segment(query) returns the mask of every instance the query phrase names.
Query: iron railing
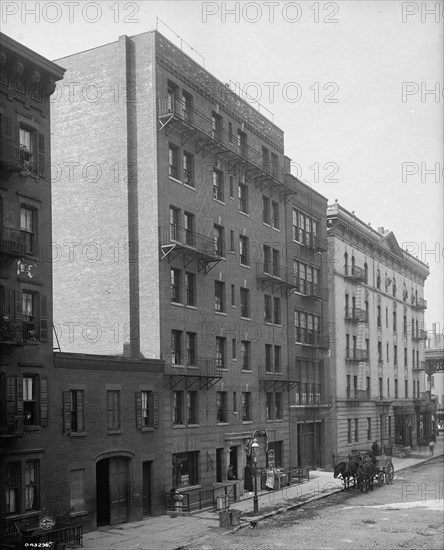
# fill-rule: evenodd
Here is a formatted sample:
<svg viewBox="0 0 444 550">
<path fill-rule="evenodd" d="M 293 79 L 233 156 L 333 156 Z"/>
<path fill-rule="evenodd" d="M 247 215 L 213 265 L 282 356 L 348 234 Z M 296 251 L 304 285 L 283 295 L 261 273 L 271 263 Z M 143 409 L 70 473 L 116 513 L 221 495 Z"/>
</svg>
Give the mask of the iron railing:
<svg viewBox="0 0 444 550">
<path fill-rule="evenodd" d="M 345 319 L 354 322 L 361 322 L 368 323 L 368 312 L 359 308 L 355 307 L 350 307 L 352 308 L 345 308 Z"/>
<path fill-rule="evenodd" d="M 368 351 L 364 349 L 352 348 L 346 348 L 346 361 L 352 361 L 365 362 L 369 360 L 369 355 Z"/>
</svg>

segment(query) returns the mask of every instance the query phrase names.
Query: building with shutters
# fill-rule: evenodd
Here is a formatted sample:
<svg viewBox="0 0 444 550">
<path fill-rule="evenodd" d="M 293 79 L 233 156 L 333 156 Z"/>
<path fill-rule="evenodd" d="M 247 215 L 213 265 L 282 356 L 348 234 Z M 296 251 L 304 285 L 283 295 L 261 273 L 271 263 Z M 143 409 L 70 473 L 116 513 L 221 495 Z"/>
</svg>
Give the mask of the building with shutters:
<svg viewBox="0 0 444 550">
<path fill-rule="evenodd" d="M 58 81 L 63 77 L 64 69 L 2 34 L 0 61 L 0 141 L 1 147 L 0 170 L 0 485 L 2 489 L 0 503 L 0 519 L 18 520 L 37 516 L 46 510 L 53 497 L 52 489 L 51 430 L 49 423 L 49 397 L 52 392 L 52 264 L 50 250 L 52 238 L 51 230 L 50 127 L 50 98 Z"/>
<path fill-rule="evenodd" d="M 328 206 L 327 215 L 329 290 L 329 325 L 331 329 L 331 367 L 330 372 L 335 403 L 334 423 L 331 430 L 332 444 L 336 454 L 347 455 L 354 449 L 370 448 L 373 440 L 386 445 L 413 446 L 430 436 L 432 417 L 426 392 L 424 372 L 424 350 L 427 334 L 424 328 L 424 312 L 427 306 L 424 296 L 424 284 L 429 272 L 429 267 L 402 249 L 392 231 L 380 227 L 377 231 L 336 203 Z"/>
<path fill-rule="evenodd" d="M 162 460 L 153 454 L 151 476 L 162 483 L 162 496 L 174 486 L 196 505 L 206 489 L 229 485 L 233 496 L 243 491 L 252 438 L 259 439 L 259 468 L 265 468 L 271 455 L 277 467 L 324 465 L 332 453 L 324 446 L 331 404 L 324 329 L 327 318 L 326 283 L 326 199 L 305 186 L 290 174 L 290 160 L 284 153 L 284 131 L 155 30 L 132 37 L 122 36 L 115 42 L 58 60 L 67 70 L 65 81 L 76 83 L 71 92 L 61 88 L 55 103 L 53 164 L 59 168 L 54 189 L 54 244 L 59 256 L 54 264 L 55 324 L 62 353 L 128 357 L 132 361 L 163 361 L 162 389 L 159 393 L 159 417 L 164 429 Z M 126 433 L 107 433 L 107 425 L 100 423 L 103 451 L 119 456 Z M 142 458 L 128 458 L 129 478 L 141 478 Z M 95 494 L 103 473 L 93 469 L 89 474 L 88 490 Z M 69 388 L 64 378 L 56 400 L 62 404 L 64 392 L 82 391 L 74 380 Z M 108 382 L 104 371 L 94 386 L 103 397 Z M 72 452 L 91 440 L 88 433 L 84 439 L 71 437 Z M 145 435 L 147 448 L 154 449 L 156 430 Z M 227 470 L 231 463 L 237 481 L 227 481 Z M 129 484 L 127 506 L 136 496 Z M 130 429 L 133 434 L 136 419 L 134 411 Z M 159 487 L 153 484 L 148 490 L 155 494 Z M 96 398 L 85 393 L 85 403 Z M 152 513 L 163 513 L 165 509 L 153 508 Z"/>
</svg>

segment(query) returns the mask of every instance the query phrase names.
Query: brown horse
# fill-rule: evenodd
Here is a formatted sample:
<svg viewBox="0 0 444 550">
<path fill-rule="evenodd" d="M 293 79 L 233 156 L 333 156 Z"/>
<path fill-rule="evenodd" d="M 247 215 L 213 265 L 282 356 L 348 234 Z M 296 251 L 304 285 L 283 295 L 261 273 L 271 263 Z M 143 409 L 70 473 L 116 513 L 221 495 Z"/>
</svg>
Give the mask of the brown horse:
<svg viewBox="0 0 444 550">
<path fill-rule="evenodd" d="M 358 468 L 357 475 L 357 480 L 358 486 L 361 490 L 363 492 L 369 489 L 373 491 L 373 485 L 374 477 L 376 473 L 376 467 L 371 461 L 367 461 L 360 464 Z"/>
<path fill-rule="evenodd" d="M 356 477 L 358 470 L 358 465 L 354 462 L 341 462 L 334 467 L 334 478 L 342 477 L 344 484 L 344 486 L 347 490 L 350 486 L 350 478 L 352 478 L 355 486 L 356 482 Z"/>
</svg>

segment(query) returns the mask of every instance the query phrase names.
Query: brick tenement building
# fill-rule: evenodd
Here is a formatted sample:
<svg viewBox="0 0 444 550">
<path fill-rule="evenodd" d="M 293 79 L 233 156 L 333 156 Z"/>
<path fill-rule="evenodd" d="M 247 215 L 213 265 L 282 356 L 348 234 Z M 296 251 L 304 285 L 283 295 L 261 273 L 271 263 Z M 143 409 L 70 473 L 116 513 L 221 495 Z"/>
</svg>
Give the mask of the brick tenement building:
<svg viewBox="0 0 444 550">
<path fill-rule="evenodd" d="M 376 231 L 336 203 L 329 206 L 327 212 L 327 231 L 329 243 L 329 324 L 334 330 L 331 340 L 331 377 L 336 410 L 333 416 L 336 424 L 331 432 L 333 446 L 338 454 L 347 454 L 353 449 L 368 448 L 375 439 L 384 445 L 397 444 L 407 446 L 417 444 L 423 434 L 429 433 L 431 420 L 426 400 L 424 382 L 424 341 L 428 339 L 424 326 L 424 311 L 427 306 L 424 296 L 424 284 L 429 272 L 429 267 L 400 248 L 393 232 L 380 228 Z"/>
<path fill-rule="evenodd" d="M 0 145 L 1 149 L 0 168 L 0 420 L 0 523 L 5 526 L 4 519 L 18 521 L 23 518 L 30 519 L 46 511 L 53 498 L 53 486 L 49 408 L 53 398 L 52 331 L 51 196 L 50 161 L 50 97 L 55 89 L 55 82 L 63 77 L 63 69 L 1 33 L 0 74 Z M 3 528 L 0 532 L 0 541 L 4 534 Z"/>
<path fill-rule="evenodd" d="M 259 442 L 259 467 L 264 468 L 272 454 L 277 467 L 323 464 L 331 452 L 325 449 L 325 416 L 329 406 L 325 355 L 326 275 L 323 261 L 326 236 L 326 199 L 313 192 L 289 174 L 290 159 L 284 156 L 284 132 L 157 32 L 149 32 L 64 58 L 61 62 L 67 69 L 65 86 L 60 86 L 54 104 L 54 164 L 55 168 L 54 239 L 58 255 L 54 264 L 56 305 L 55 319 L 62 351 L 165 360 L 159 414 L 164 426 L 163 459 L 153 459 L 152 475 L 163 482 L 165 492 L 173 486 L 186 493 L 227 481 L 228 464 L 233 465 L 238 491 L 242 491 L 251 440 L 256 436 Z M 104 450 L 120 445 L 118 433 L 103 439 Z M 141 458 L 133 465 L 140 470 Z"/>
</svg>

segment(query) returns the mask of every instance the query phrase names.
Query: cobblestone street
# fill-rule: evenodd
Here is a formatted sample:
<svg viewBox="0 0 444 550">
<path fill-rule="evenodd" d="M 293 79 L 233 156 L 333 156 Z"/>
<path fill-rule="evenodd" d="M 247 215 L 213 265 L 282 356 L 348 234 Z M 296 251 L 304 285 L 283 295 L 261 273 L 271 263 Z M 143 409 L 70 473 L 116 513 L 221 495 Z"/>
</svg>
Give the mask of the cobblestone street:
<svg viewBox="0 0 444 550">
<path fill-rule="evenodd" d="M 404 470 L 395 476 L 393 485 L 384 485 L 366 493 L 361 493 L 354 489 L 332 495 L 322 500 L 312 502 L 298 509 L 281 514 L 261 522 L 256 529 L 243 528 L 230 536 L 208 538 L 200 545 L 187 546 L 187 550 L 241 550 L 245 549 L 266 550 L 278 549 L 282 550 L 303 549 L 312 550 L 369 549 L 441 550 L 444 546 L 443 507 L 444 500 L 443 467 L 443 457 L 438 457 L 433 460 Z"/>
</svg>

